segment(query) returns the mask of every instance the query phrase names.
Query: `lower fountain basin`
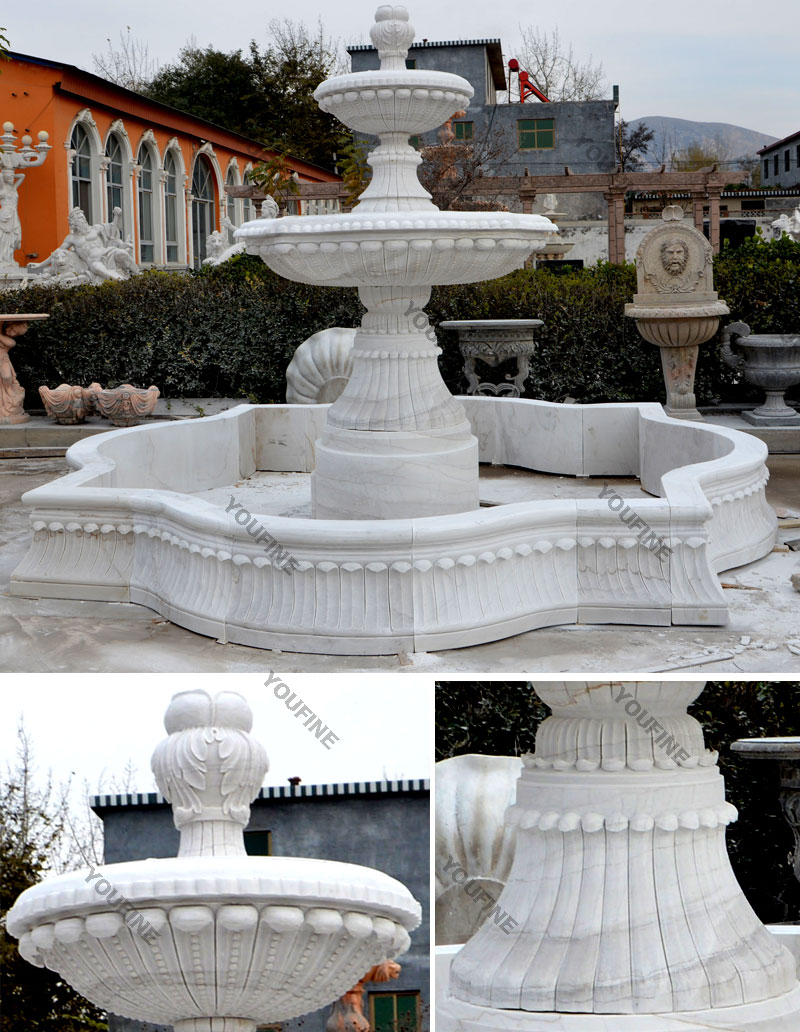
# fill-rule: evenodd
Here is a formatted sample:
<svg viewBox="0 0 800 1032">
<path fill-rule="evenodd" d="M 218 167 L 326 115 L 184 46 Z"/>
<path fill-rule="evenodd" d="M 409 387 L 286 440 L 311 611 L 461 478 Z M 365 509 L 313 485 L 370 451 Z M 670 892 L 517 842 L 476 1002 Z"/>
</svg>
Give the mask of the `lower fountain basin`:
<svg viewBox="0 0 800 1032">
<path fill-rule="evenodd" d="M 87 871 L 68 872 L 24 891 L 8 915 L 8 931 L 20 940 L 19 951 L 31 963 L 58 971 L 82 994 L 101 1007 L 141 1020 L 165 1025 L 232 1014 L 255 1024 L 279 1021 L 318 1009 L 349 990 L 370 967 L 407 950 L 410 932 L 420 923 L 420 908 L 406 888 L 391 877 L 373 869 L 338 862 L 280 857 L 224 857 L 213 856 L 153 859 L 100 867 L 100 881 Z M 107 900 L 97 887 L 103 879 L 112 886 Z M 122 896 L 131 906 L 124 915 L 117 908 Z"/>
<path fill-rule="evenodd" d="M 765 498 L 767 448 L 761 441 L 731 429 L 669 419 L 658 404 L 561 405 L 523 399 L 459 398 L 479 443 L 481 461 L 596 479 L 596 496 L 515 502 L 452 515 L 400 520 L 324 520 L 251 513 L 235 484 L 258 470 L 309 472 L 314 468 L 314 446 L 325 425 L 327 406 L 242 406 L 206 419 L 125 429 L 79 442 L 67 454 L 75 472 L 25 494 L 35 534 L 28 554 L 12 576 L 14 595 L 137 602 L 198 633 L 250 646 L 326 654 L 377 655 L 476 645 L 540 627 L 579 622 L 663 625 L 710 625 L 727 623 L 727 605 L 715 573 L 755 560 L 773 548 L 777 521 Z M 649 497 L 623 497 L 602 478 L 637 476 Z M 229 499 L 220 504 L 197 495 L 233 484 Z M 275 542 L 292 558 L 292 565 L 275 559 Z"/>
</svg>

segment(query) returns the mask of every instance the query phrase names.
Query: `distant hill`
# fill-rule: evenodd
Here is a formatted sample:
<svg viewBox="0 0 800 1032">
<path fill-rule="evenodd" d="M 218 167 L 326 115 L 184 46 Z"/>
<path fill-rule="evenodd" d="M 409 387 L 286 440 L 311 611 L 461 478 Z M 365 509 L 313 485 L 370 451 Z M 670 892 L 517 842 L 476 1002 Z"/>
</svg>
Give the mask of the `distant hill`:
<svg viewBox="0 0 800 1032">
<path fill-rule="evenodd" d="M 643 122 L 654 132 L 654 139 L 647 152 L 647 162 L 657 167 L 663 162 L 669 162 L 670 153 L 680 151 L 693 144 L 699 144 L 704 147 L 717 148 L 726 160 L 734 161 L 742 157 L 754 155 L 757 150 L 778 139 L 773 136 L 727 123 L 695 121 L 664 116 L 648 116 L 632 120 L 630 124 L 633 129 Z"/>
</svg>

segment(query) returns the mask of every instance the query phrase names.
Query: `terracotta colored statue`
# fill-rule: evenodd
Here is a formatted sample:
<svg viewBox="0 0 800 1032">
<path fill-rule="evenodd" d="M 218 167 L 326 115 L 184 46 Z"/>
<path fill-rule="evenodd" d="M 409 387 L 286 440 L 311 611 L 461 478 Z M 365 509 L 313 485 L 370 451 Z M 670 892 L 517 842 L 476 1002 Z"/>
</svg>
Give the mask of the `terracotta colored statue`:
<svg viewBox="0 0 800 1032">
<path fill-rule="evenodd" d="M 363 1010 L 363 1000 L 366 982 L 387 982 L 398 977 L 402 967 L 394 961 L 386 961 L 371 968 L 363 978 L 350 990 L 334 1003 L 325 1026 L 327 1032 L 372 1032 L 371 1026 Z"/>
</svg>

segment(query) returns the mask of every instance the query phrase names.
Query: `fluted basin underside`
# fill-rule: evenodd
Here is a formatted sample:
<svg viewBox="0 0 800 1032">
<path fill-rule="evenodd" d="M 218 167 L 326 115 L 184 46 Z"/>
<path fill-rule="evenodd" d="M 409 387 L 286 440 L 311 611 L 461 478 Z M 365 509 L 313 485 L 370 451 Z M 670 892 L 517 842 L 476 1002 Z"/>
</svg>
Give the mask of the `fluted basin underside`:
<svg viewBox="0 0 800 1032">
<path fill-rule="evenodd" d="M 117 911 L 94 889 L 99 882 L 87 871 L 71 872 L 27 889 L 9 914 L 8 930 L 20 939 L 20 952 L 30 962 L 59 972 L 83 995 L 100 1007 L 141 1020 L 164 1024 L 229 1015 L 263 1024 L 282 1020 L 317 1009 L 351 988 L 372 965 L 407 950 L 410 931 L 420 922 L 420 907 L 403 885 L 382 872 L 352 864 L 307 859 L 267 857 L 212 857 L 148 860 L 104 866 L 98 872 L 112 885 L 115 900 L 121 894 L 134 908 L 125 915 Z M 143 937 L 139 918 L 155 931 Z"/>
<path fill-rule="evenodd" d="M 425 210 L 364 215 L 356 211 L 317 218 L 302 216 L 250 222 L 237 231 L 237 236 L 246 241 L 249 253 L 259 254 L 268 266 L 284 277 L 298 282 L 336 286 L 426 286 L 474 282 L 500 277 L 522 266 L 529 255 L 544 245 L 556 228 L 543 216 L 487 212 L 442 212 Z"/>
</svg>

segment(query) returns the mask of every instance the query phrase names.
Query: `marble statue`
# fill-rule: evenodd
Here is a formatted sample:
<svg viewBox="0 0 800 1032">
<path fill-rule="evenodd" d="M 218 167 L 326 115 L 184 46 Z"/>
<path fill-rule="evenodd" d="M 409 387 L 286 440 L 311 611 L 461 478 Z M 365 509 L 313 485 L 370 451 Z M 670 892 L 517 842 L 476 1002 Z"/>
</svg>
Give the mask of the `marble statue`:
<svg viewBox="0 0 800 1032">
<path fill-rule="evenodd" d="M 325 1026 L 325 1032 L 372 1032 L 372 1026 L 363 1011 L 365 984 L 370 983 L 385 983 L 399 977 L 402 967 L 393 960 L 388 960 L 371 968 L 364 977 L 339 999 L 333 1005 Z"/>
<path fill-rule="evenodd" d="M 224 215 L 220 221 L 225 234 L 215 230 L 210 236 L 207 246 L 207 256 L 201 264 L 214 266 L 222 264 L 231 258 L 246 251 L 246 245 L 244 241 L 239 241 L 227 246 L 225 242 L 228 238 L 228 234 L 232 234 L 238 228 Z M 279 206 L 272 196 L 267 195 L 262 203 L 260 219 L 273 219 L 279 217 Z"/>
<path fill-rule="evenodd" d="M 80 207 L 74 207 L 70 212 L 68 218 L 70 230 L 62 243 L 51 256 L 41 263 L 30 263 L 27 269 L 54 282 L 72 285 L 76 282 L 99 283 L 110 280 L 124 280 L 140 271 L 133 257 L 133 245 L 131 241 L 122 239 L 121 226 L 121 209 L 115 207 L 111 222 L 90 225 Z"/>
<path fill-rule="evenodd" d="M 10 349 L 15 346 L 17 337 L 24 333 L 27 326 L 23 323 L 11 323 L 0 326 L 0 424 L 13 424 L 27 421 L 29 417 L 23 412 L 23 404 L 26 390 L 19 384 L 9 356 Z"/>
<path fill-rule="evenodd" d="M 694 384 L 699 345 L 710 339 L 717 330 L 720 315 L 728 314 L 729 309 L 713 289 L 712 248 L 703 234 L 683 220 L 683 210 L 680 205 L 667 205 L 662 212 L 662 223 L 646 235 L 638 248 L 636 258 L 638 290 L 632 304 L 625 305 L 625 315 L 635 319 L 639 333 L 646 341 L 659 346 L 666 389 L 665 412 L 673 418 L 702 420 L 696 408 Z"/>
<path fill-rule="evenodd" d="M 5 122 L 0 137 L 0 278 L 5 281 L 4 285 L 13 288 L 22 286 L 26 274 L 17 264 L 14 258 L 14 252 L 21 247 L 22 239 L 21 223 L 18 208 L 18 191 L 26 176 L 19 169 L 39 166 L 43 163 L 51 146 L 47 143 L 48 135 L 45 131 L 38 133 L 39 142 L 35 148 L 31 146 L 31 137 L 26 135 L 21 138 L 22 147 L 18 148 L 13 122 Z"/>
<path fill-rule="evenodd" d="M 771 225 L 773 232 L 774 238 L 780 238 L 784 233 L 797 242 L 800 242 L 800 207 L 799 205 L 791 215 L 784 213 L 779 216 Z"/>
<path fill-rule="evenodd" d="M 18 212 L 18 188 L 25 178 L 24 174 L 15 172 L 10 168 L 3 168 L 0 177 L 0 267 L 14 265 L 14 253 L 21 245 L 21 224 Z"/>
<path fill-rule="evenodd" d="M 18 314 L 0 314 L 0 425 L 13 425 L 27 422 L 30 418 L 23 408 L 25 390 L 18 382 L 9 354 L 10 350 L 27 330 L 30 322 L 50 318 L 45 313 L 29 314 Z"/>
</svg>

